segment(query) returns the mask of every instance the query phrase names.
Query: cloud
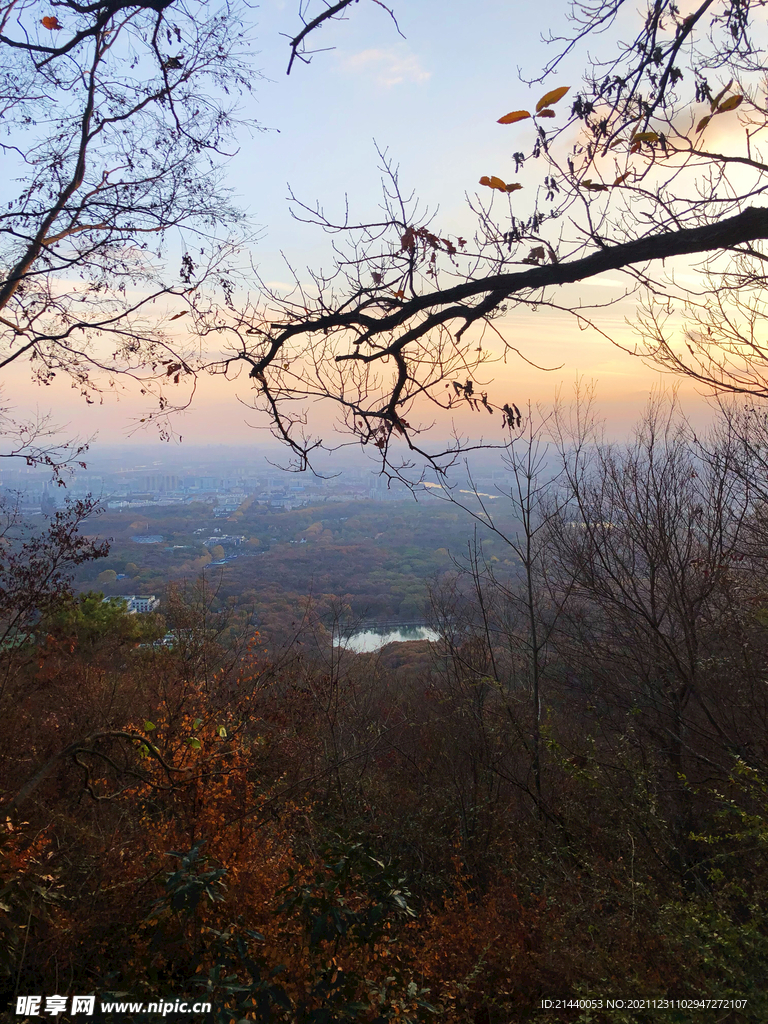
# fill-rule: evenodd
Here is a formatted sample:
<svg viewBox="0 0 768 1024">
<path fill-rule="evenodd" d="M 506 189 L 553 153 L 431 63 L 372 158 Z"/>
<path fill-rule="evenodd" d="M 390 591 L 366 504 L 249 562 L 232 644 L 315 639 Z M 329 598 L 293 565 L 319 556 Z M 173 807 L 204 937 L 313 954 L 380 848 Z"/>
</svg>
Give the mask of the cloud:
<svg viewBox="0 0 768 1024">
<path fill-rule="evenodd" d="M 431 78 L 431 72 L 425 70 L 421 65 L 418 57 L 414 54 L 403 53 L 393 49 L 368 49 L 346 57 L 342 63 L 343 69 L 351 73 L 373 74 L 381 87 L 388 88 L 406 82 L 420 84 Z"/>
</svg>

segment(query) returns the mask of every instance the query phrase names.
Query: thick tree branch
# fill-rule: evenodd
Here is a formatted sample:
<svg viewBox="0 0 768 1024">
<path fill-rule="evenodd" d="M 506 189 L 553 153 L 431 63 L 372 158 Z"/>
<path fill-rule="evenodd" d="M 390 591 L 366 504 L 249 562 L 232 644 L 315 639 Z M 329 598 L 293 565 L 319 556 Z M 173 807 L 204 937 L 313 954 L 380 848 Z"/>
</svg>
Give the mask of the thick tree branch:
<svg viewBox="0 0 768 1024">
<path fill-rule="evenodd" d="M 731 249 L 746 242 L 768 238 L 768 208 L 748 208 L 739 214 L 716 223 L 652 235 L 619 245 L 605 247 L 590 255 L 573 261 L 534 267 L 528 270 L 487 276 L 448 288 L 417 296 L 403 303 L 395 312 L 377 318 L 359 308 L 299 320 L 284 327 L 274 337 L 266 355 L 252 366 L 250 377 L 258 377 L 270 365 L 286 342 L 296 336 L 348 327 L 365 329 L 355 340 L 356 345 L 377 336 L 397 329 L 419 313 L 432 309 L 437 311 L 381 353 L 361 355 L 359 359 L 368 361 L 401 350 L 404 346 L 438 325 L 457 318 L 475 318 L 472 309 L 460 304 L 481 294 L 492 299 L 483 303 L 485 315 L 518 292 L 575 283 L 604 273 L 655 260 Z"/>
</svg>

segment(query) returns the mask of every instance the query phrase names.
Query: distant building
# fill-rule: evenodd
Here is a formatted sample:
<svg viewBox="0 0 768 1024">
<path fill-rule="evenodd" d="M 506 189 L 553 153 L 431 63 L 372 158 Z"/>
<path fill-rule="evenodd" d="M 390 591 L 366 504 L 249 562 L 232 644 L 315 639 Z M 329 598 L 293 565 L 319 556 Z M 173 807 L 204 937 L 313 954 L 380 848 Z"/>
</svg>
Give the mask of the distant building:
<svg viewBox="0 0 768 1024">
<path fill-rule="evenodd" d="M 154 595 L 118 595 L 104 598 L 104 602 L 114 602 L 123 601 L 126 605 L 126 611 L 130 614 L 144 614 L 152 612 L 158 609 L 161 601 Z"/>
<path fill-rule="evenodd" d="M 131 541 L 141 544 L 158 544 L 163 542 L 164 538 L 160 535 L 152 535 L 146 534 L 144 535 L 131 536 Z"/>
</svg>

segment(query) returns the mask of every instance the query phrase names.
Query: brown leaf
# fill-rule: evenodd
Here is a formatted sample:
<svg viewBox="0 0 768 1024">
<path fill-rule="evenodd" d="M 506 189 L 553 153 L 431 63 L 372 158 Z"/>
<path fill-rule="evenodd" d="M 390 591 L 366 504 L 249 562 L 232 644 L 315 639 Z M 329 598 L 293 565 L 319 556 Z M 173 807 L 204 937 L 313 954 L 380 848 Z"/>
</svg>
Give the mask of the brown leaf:
<svg viewBox="0 0 768 1024">
<path fill-rule="evenodd" d="M 717 113 L 727 112 L 737 108 L 743 100 L 743 95 L 735 95 L 730 97 L 719 105 L 716 112 Z"/>
<path fill-rule="evenodd" d="M 507 190 L 507 185 L 503 180 L 496 176 L 483 176 L 479 182 L 480 184 L 490 188 L 506 192 Z"/>
<path fill-rule="evenodd" d="M 182 317 L 188 313 L 188 310 L 184 310 L 170 318 L 171 321 L 176 320 Z"/>
<path fill-rule="evenodd" d="M 630 176 L 631 172 L 628 171 L 616 178 L 617 179 L 613 182 L 614 187 L 620 185 Z"/>
<path fill-rule="evenodd" d="M 650 131 L 636 133 L 632 138 L 632 143 L 653 142 L 659 141 L 659 136 L 656 132 Z"/>
<path fill-rule="evenodd" d="M 524 187 L 519 183 L 513 183 L 511 184 L 507 184 L 506 191 L 509 193 L 522 189 Z"/>
<path fill-rule="evenodd" d="M 550 109 L 544 109 L 537 113 L 537 117 L 555 117 L 556 115 L 555 111 Z"/>
<path fill-rule="evenodd" d="M 415 232 L 413 227 L 408 227 L 401 237 L 401 251 L 404 250 L 413 251 L 415 247 Z"/>
<path fill-rule="evenodd" d="M 559 87 L 546 93 L 538 102 L 536 106 L 536 112 L 540 113 L 544 108 L 549 107 L 555 104 L 569 91 L 570 87 Z"/>
<path fill-rule="evenodd" d="M 710 121 L 712 115 L 707 115 L 701 119 L 698 123 L 696 127 L 696 132 L 698 133 L 704 130 Z"/>
<path fill-rule="evenodd" d="M 46 28 L 52 30 L 57 30 L 63 27 L 55 16 L 46 16 L 41 19 L 41 24 Z"/>
<path fill-rule="evenodd" d="M 498 119 L 498 124 L 512 124 L 522 120 L 530 118 L 531 116 L 530 112 L 526 110 L 518 110 L 509 113 Z"/>
</svg>

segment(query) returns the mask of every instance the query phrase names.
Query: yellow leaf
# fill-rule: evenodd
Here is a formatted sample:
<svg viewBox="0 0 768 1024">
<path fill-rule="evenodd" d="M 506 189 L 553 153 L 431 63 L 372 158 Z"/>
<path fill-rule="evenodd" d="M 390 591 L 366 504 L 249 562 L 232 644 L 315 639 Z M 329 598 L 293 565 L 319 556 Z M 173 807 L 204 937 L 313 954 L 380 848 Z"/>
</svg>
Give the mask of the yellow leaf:
<svg viewBox="0 0 768 1024">
<path fill-rule="evenodd" d="M 47 16 L 42 18 L 41 23 L 44 27 L 48 29 L 53 30 L 61 29 L 63 27 L 55 16 Z"/>
<path fill-rule="evenodd" d="M 555 111 L 550 109 L 544 109 L 538 112 L 538 117 L 555 117 Z"/>
<path fill-rule="evenodd" d="M 480 180 L 479 179 L 479 184 L 484 186 L 491 187 L 491 182 L 489 176 L 482 176 Z"/>
<path fill-rule="evenodd" d="M 508 193 L 516 191 L 521 189 L 524 187 L 518 183 L 513 183 L 506 186 L 506 190 Z"/>
<path fill-rule="evenodd" d="M 545 108 L 555 104 L 568 92 L 570 87 L 559 87 L 546 93 L 538 102 L 536 106 L 536 112 L 538 113 Z"/>
<path fill-rule="evenodd" d="M 653 142 L 659 141 L 659 135 L 655 132 L 650 131 L 637 133 L 632 137 L 632 143 Z"/>
<path fill-rule="evenodd" d="M 701 119 L 698 123 L 696 127 L 696 133 L 703 131 L 711 120 L 711 115 L 707 115 Z"/>
<path fill-rule="evenodd" d="M 504 124 L 512 124 L 524 119 L 530 118 L 531 114 L 526 110 L 518 110 L 509 113 L 500 118 L 497 123 Z"/>
<path fill-rule="evenodd" d="M 741 103 L 743 99 L 743 95 L 734 95 L 721 103 L 718 107 L 716 113 L 728 112 L 738 107 Z"/>
<path fill-rule="evenodd" d="M 490 178 L 490 187 L 497 190 L 506 191 L 507 187 L 506 183 L 498 177 L 492 175 Z"/>
</svg>

